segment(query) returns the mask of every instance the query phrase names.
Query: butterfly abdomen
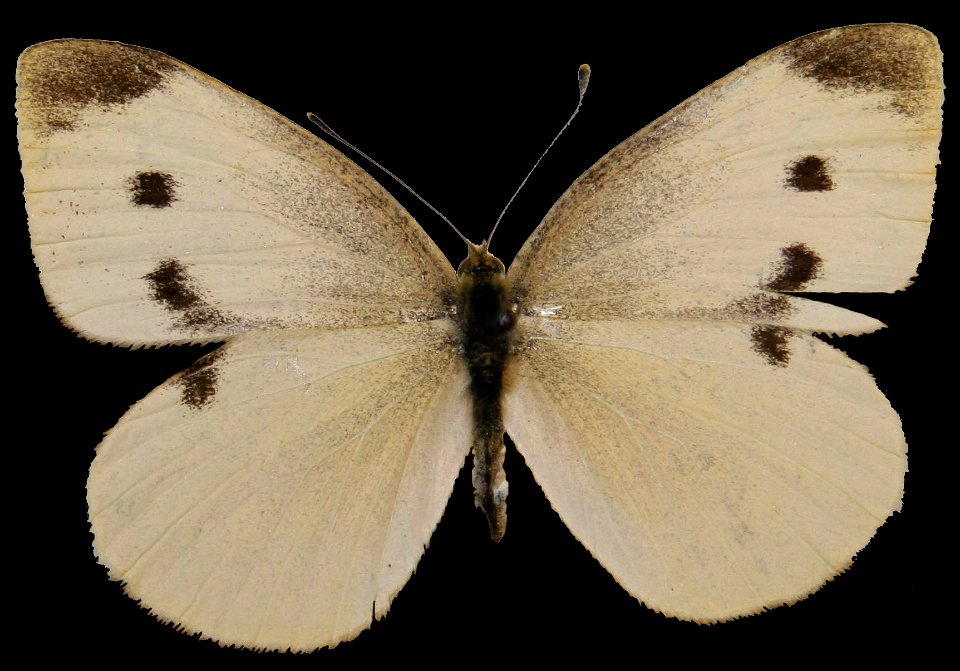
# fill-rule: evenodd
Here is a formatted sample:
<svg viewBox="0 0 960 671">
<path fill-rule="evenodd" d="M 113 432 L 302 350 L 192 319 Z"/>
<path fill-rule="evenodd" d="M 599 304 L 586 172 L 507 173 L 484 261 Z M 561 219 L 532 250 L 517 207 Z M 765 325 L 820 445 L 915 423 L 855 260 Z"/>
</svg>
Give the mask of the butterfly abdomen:
<svg viewBox="0 0 960 671">
<path fill-rule="evenodd" d="M 487 252 L 485 246 L 471 247 L 469 257 L 462 263 L 458 272 L 457 297 L 457 311 L 463 354 L 470 374 L 473 409 L 473 481 L 476 505 L 486 513 L 492 538 L 497 541 L 504 535 L 506 521 L 506 499 L 508 488 L 503 468 L 505 450 L 503 442 L 502 397 L 504 372 L 511 347 L 511 333 L 516 321 L 512 288 L 505 276 L 503 263 Z"/>
</svg>

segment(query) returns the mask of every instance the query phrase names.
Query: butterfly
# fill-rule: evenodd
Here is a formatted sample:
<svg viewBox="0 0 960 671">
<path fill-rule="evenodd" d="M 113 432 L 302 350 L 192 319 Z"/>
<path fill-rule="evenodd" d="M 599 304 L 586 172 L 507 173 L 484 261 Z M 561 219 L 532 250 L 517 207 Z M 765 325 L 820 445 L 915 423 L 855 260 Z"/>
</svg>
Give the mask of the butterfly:
<svg viewBox="0 0 960 671">
<path fill-rule="evenodd" d="M 227 329 L 238 327 L 240 318 L 236 315 L 216 307 L 211 307 L 203 296 L 204 292 L 210 290 L 200 287 L 190 287 L 191 274 L 186 271 L 186 267 L 174 262 L 178 260 L 167 255 L 160 259 L 155 259 L 155 265 L 147 269 L 135 278 L 140 284 L 148 286 L 153 293 L 153 304 L 162 303 L 166 305 L 165 311 L 169 314 L 164 315 L 169 321 L 169 315 L 178 311 L 180 315 L 179 329 L 183 332 L 187 332 L 187 340 L 199 340 L 204 338 L 198 338 L 193 335 L 199 327 L 199 322 L 218 322 L 222 328 Z M 792 291 L 801 288 L 808 290 L 809 286 L 795 286 L 798 277 L 806 276 L 805 282 L 820 279 L 819 273 L 823 271 L 817 267 L 815 256 L 822 257 L 816 248 L 809 244 L 800 240 L 791 239 L 789 244 L 781 244 L 773 249 L 774 253 L 765 259 L 766 264 L 756 264 L 751 269 L 755 275 L 761 275 L 751 287 L 752 293 L 747 296 L 748 302 L 740 305 L 735 308 L 741 310 L 740 318 L 744 319 L 754 312 L 760 312 L 776 308 L 779 303 L 780 299 L 775 296 L 769 299 L 770 303 L 756 297 L 760 290 L 768 292 Z M 184 201 L 177 190 L 183 186 L 174 174 L 152 169 L 148 171 L 140 171 L 129 177 L 124 183 L 135 205 L 129 209 L 146 222 L 153 216 L 165 217 Z M 754 356 L 776 374 L 783 370 L 789 370 L 790 366 L 796 364 L 796 359 L 803 351 L 802 347 L 797 351 L 789 347 L 789 342 L 801 336 L 789 336 L 774 329 L 765 331 L 761 329 L 757 334 L 752 327 L 749 336 L 743 343 L 748 346 L 744 353 L 748 356 Z M 528 292 L 520 302 L 521 307 L 517 312 L 517 322 L 516 329 L 526 328 L 524 324 L 536 319 L 545 320 L 550 329 L 549 335 L 556 338 L 569 337 L 569 329 L 565 334 L 563 330 L 577 327 L 579 321 L 588 321 L 573 315 L 556 314 L 559 310 L 570 310 L 571 301 L 552 301 L 542 304 L 536 303 L 536 295 Z M 830 160 L 824 160 L 818 165 L 816 154 L 806 154 L 798 156 L 780 182 L 793 179 L 793 190 L 800 194 L 808 194 L 818 197 L 827 197 L 838 188 L 827 188 L 825 178 L 833 181 L 834 177 L 830 171 Z M 211 381 L 206 371 L 215 366 L 209 365 L 204 367 L 201 363 L 191 374 L 195 379 L 196 384 L 171 383 L 179 386 L 179 404 L 190 408 L 189 412 L 202 413 L 211 411 L 207 410 L 221 392 L 221 387 L 211 388 L 216 384 L 225 384 L 220 378 L 219 371 L 215 380 Z M 122 121 L 124 117 L 132 117 L 132 111 L 133 103 L 126 101 L 108 101 L 101 106 L 109 109 L 112 115 L 109 119 L 111 123 Z M 303 644 L 293 642 L 288 644 L 271 642 L 267 643 L 247 640 L 231 640 L 225 637 L 220 637 L 222 641 L 255 647 L 263 645 L 267 647 L 304 647 L 315 646 L 319 643 L 328 644 L 336 641 L 332 639 Z M 421 328 L 423 324 L 429 324 L 447 318 L 440 316 L 436 317 L 432 314 L 427 315 L 417 312 L 402 314 L 404 326 L 409 325 L 413 328 Z M 260 367 L 281 376 L 298 376 L 302 373 L 293 366 L 289 357 L 285 359 L 278 355 L 276 359 L 276 368 L 269 365 Z M 62 127 L 70 123 L 69 119 L 59 118 L 51 120 L 49 127 L 56 127 L 56 132 L 68 137 L 72 136 L 81 138 L 81 143 L 91 141 L 79 130 Z M 274 331 L 291 329 L 290 325 L 274 321 L 269 318 L 260 316 L 261 323 L 254 324 L 252 329 L 268 334 Z M 521 361 L 523 356 L 527 356 L 527 361 L 537 361 L 536 347 L 518 337 L 517 351 L 515 355 L 517 361 Z M 684 259 L 676 249 L 671 249 L 672 259 L 661 259 L 665 267 L 671 267 L 688 266 L 693 262 L 689 259 Z M 209 185 L 218 205 L 216 208 L 210 207 L 210 211 L 221 212 L 228 208 L 220 207 L 219 203 L 229 203 L 229 199 L 221 193 L 216 191 L 216 185 Z M 202 147 L 205 142 L 210 142 L 212 136 L 207 134 L 198 134 L 189 138 L 192 151 L 196 149 L 198 144 Z M 536 477 L 547 476 L 550 467 L 549 463 L 543 464 L 539 467 L 531 461 L 530 455 L 526 455 Z M 236 244 L 242 246 L 245 241 L 231 235 L 222 236 L 215 244 Z M 591 250 L 591 244 L 584 244 L 579 241 L 574 241 L 572 253 L 584 254 Z M 577 408 L 564 406 L 563 410 L 556 413 L 557 417 L 567 417 L 576 416 Z M 592 186 L 598 191 L 611 188 L 611 182 L 605 179 L 596 181 Z M 574 235 L 590 235 L 589 226 L 584 225 L 567 234 Z M 556 390 L 560 390 L 564 388 L 562 384 L 565 380 L 550 378 L 551 384 L 547 386 Z M 597 379 L 604 377 L 597 372 L 589 373 L 582 371 L 580 373 L 583 379 Z M 244 167 L 242 171 L 234 174 L 230 179 L 236 179 L 241 182 L 242 173 L 253 170 L 254 166 L 250 165 Z M 939 120 L 939 100 L 928 105 L 929 111 L 936 114 Z M 928 167 L 931 172 L 935 161 L 936 140 L 928 148 L 933 150 L 934 158 L 928 160 Z M 444 421 L 442 430 L 439 426 L 436 431 L 448 430 L 456 425 L 456 421 Z M 553 366 L 562 356 L 561 352 L 554 351 L 549 354 Z M 821 346 L 808 339 L 802 342 L 814 352 Z M 224 291 L 229 291 L 236 286 L 235 273 L 228 282 L 229 286 L 223 286 Z M 328 392 L 321 395 L 325 398 L 335 398 L 339 395 L 345 395 L 339 387 L 337 393 Z M 541 344 L 551 340 L 546 335 L 535 336 L 541 341 L 539 349 L 544 349 L 550 346 Z M 62 305 L 64 301 L 57 298 L 48 286 L 52 302 L 56 305 Z M 696 173 L 701 175 L 705 180 L 716 179 L 719 175 L 706 173 Z M 452 343 L 458 343 L 456 335 L 452 336 L 445 335 L 440 341 L 442 343 L 452 339 Z M 713 317 L 706 314 L 692 315 L 696 318 L 703 319 L 719 318 L 719 312 Z M 616 230 L 612 236 L 608 235 L 604 239 L 604 244 L 612 244 L 615 240 Z M 658 606 L 653 597 L 645 595 L 638 595 L 656 607 Z M 80 206 L 84 214 L 88 214 L 89 203 L 79 203 L 73 203 Z M 515 371 L 517 375 L 534 378 L 535 374 L 531 372 Z M 37 218 L 37 212 L 28 200 L 32 221 Z M 600 559 L 604 561 L 604 551 L 595 548 L 591 548 Z M 431 484 L 443 484 L 447 492 L 451 483 L 449 472 L 446 483 L 434 483 L 431 479 Z M 96 333 L 96 329 L 82 326 L 80 330 L 85 331 L 88 335 Z M 278 425 L 282 423 L 275 418 L 271 418 L 270 422 L 266 422 L 264 426 Z M 123 318 L 111 317 L 105 321 L 112 323 L 122 323 Z M 672 314 L 672 318 L 679 321 L 691 315 Z M 380 604 L 381 610 L 374 608 L 374 612 L 381 615 L 386 606 L 381 600 Z M 381 285 L 373 288 L 382 294 L 387 291 L 387 287 Z M 90 296 L 90 300 L 102 300 L 102 292 Z M 103 169 L 95 171 L 94 179 L 102 179 Z M 65 106 L 59 109 L 71 114 L 75 111 L 69 106 Z M 561 509 L 561 517 L 574 516 L 577 511 L 572 512 L 568 510 L 565 515 Z M 607 322 L 617 320 L 607 313 L 602 321 Z M 686 346 L 696 351 L 697 343 L 686 342 Z M 583 538 L 584 530 L 578 532 L 574 521 L 574 533 Z M 229 426 L 230 422 L 220 419 L 218 426 Z M 702 615 L 694 619 L 712 619 L 714 615 Z M 240 263 L 234 272 L 243 272 L 244 263 Z M 303 578 L 290 575 L 289 579 L 304 582 Z M 590 421 L 589 417 L 582 415 L 578 421 L 585 422 Z M 343 292 L 344 287 L 338 286 L 332 293 L 336 296 L 337 291 Z M 41 267 L 42 273 L 45 269 L 43 260 L 38 257 L 38 261 Z M 584 514 L 591 513 L 586 509 L 590 501 L 584 501 Z M 849 90 L 844 91 L 841 87 L 840 93 L 846 93 L 846 99 L 851 98 Z M 221 115 L 215 117 L 220 121 L 233 115 Z M 124 342 L 130 342 L 112 335 L 108 338 Z M 298 187 L 291 182 L 283 182 L 294 190 Z M 369 622 L 370 608 L 366 608 L 364 615 Z M 280 365 L 281 361 L 285 361 L 290 369 L 283 369 Z M 677 468 L 690 468 L 690 464 L 677 464 Z M 95 480 L 91 479 L 91 497 L 95 488 Z M 105 452 L 110 440 L 108 437 L 108 441 L 101 450 L 101 456 Z M 255 237 L 256 231 L 244 230 L 245 233 Z M 907 270 L 905 280 L 912 274 L 913 267 Z M 146 99 L 149 94 L 141 94 L 136 100 Z M 677 612 L 673 614 L 690 617 L 689 613 Z M 674 337 L 663 338 L 663 342 L 672 342 Z M 604 267 L 607 272 L 615 273 L 616 269 Z M 262 276 L 258 275 L 255 281 L 259 283 L 263 282 Z M 518 438 L 521 450 L 524 446 L 523 439 Z M 536 286 L 536 282 L 527 281 L 527 286 Z M 617 367 L 608 362 L 609 366 L 606 370 L 611 370 Z M 213 91 L 208 90 L 211 86 L 208 81 L 207 94 L 212 95 Z M 929 194 L 923 202 L 929 207 Z M 330 352 L 325 352 L 324 356 L 328 358 L 334 355 Z M 865 96 L 866 94 L 858 92 L 854 98 Z M 174 492 L 169 492 L 168 497 L 177 498 Z M 284 407 L 282 412 L 297 412 Z M 465 425 L 469 426 L 469 422 L 460 422 L 461 429 Z M 148 71 L 149 67 L 143 67 L 138 71 L 143 72 Z M 164 126 L 154 118 L 153 124 L 160 124 L 159 128 Z M 545 482 L 541 482 L 545 487 L 550 495 L 549 487 Z M 130 587 L 135 595 L 140 596 L 134 587 Z M 380 439 L 377 444 L 384 444 L 387 439 Z M 858 541 L 859 545 L 850 552 L 855 552 L 863 542 Z M 388 385 L 392 388 L 400 383 L 394 382 Z M 574 463 L 577 461 L 568 459 L 563 463 Z M 833 90 L 828 86 L 822 85 L 828 92 Z M 810 186 L 811 183 L 817 188 L 805 188 L 804 185 Z M 549 444 L 551 440 L 542 440 L 542 444 Z M 126 135 L 118 140 L 125 143 Z M 150 606 L 149 599 L 145 599 L 145 605 Z M 535 339 L 531 336 L 526 336 L 527 341 Z M 209 631 L 199 628 L 198 629 L 209 635 Z M 251 150 L 250 156 L 254 155 L 258 151 Z M 719 288 L 720 293 L 726 290 L 723 286 Z M 449 302 L 443 305 L 449 311 Z M 292 468 L 296 465 L 289 462 L 288 467 Z M 554 505 L 558 505 L 558 500 L 552 499 Z M 341 261 L 340 257 L 328 262 Z M 506 425 L 509 431 L 510 425 L 509 418 Z M 97 528 L 97 523 L 95 519 L 94 524 L 95 533 Z M 36 105 L 37 109 L 42 109 L 43 105 Z M 694 293 L 697 287 L 693 287 L 690 293 Z M 622 310 L 622 306 L 615 306 L 617 310 Z M 335 346 L 334 351 L 339 352 L 340 348 Z M 544 370 L 540 368 L 540 374 L 546 374 Z M 439 506 L 441 511 L 445 497 Z M 422 539 L 421 544 L 425 543 L 429 539 Z M 901 100 L 897 104 L 902 105 L 906 104 Z M 603 496 L 595 497 L 594 502 L 598 498 L 602 500 Z M 665 584 L 673 582 L 668 580 L 661 583 Z M 192 250 L 190 254 L 197 254 L 196 250 Z M 763 287 L 755 286 L 759 283 L 763 283 Z M 530 313 L 533 308 L 540 311 Z M 524 286 L 522 280 L 517 286 Z M 592 248 L 597 249 L 597 244 L 593 244 Z M 95 202 L 93 208 L 100 207 Z M 77 226 L 72 221 L 69 226 Z M 364 249 L 364 257 L 369 256 Z M 364 347 L 368 347 L 370 343 L 364 343 Z M 522 433 L 522 429 L 518 427 L 518 433 Z M 457 469 L 449 466 L 449 469 L 454 471 Z M 159 85 L 158 90 L 162 91 L 163 87 Z M 616 576 L 618 571 L 611 569 Z M 467 451 L 463 451 L 461 458 L 465 455 Z M 372 279 L 364 276 L 365 281 Z M 190 625 L 183 623 L 189 630 Z M 235 296 L 230 300 L 239 300 Z M 417 310 L 417 308 L 406 308 L 410 310 Z M 742 314 L 743 310 L 747 310 L 747 314 Z M 810 79 L 810 75 L 806 75 L 806 79 Z M 733 615 L 726 615 L 720 617 L 729 617 Z M 382 211 L 382 206 L 376 211 Z M 902 468 L 899 476 L 902 478 Z M 92 500 L 90 507 L 94 508 Z M 214 357 L 223 355 L 213 354 Z M 603 562 L 610 568 L 609 563 Z M 659 606 L 664 610 L 670 609 Z M 92 193 L 99 189 L 92 189 Z M 28 172 L 27 179 L 31 178 Z M 68 205 L 74 202 L 69 200 Z M 27 158 L 25 153 L 25 166 Z M 681 439 L 677 444 L 683 443 Z M 297 298 L 302 301 L 302 296 Z M 622 392 L 627 394 L 627 389 Z M 637 592 L 635 587 L 632 592 Z M 861 86 L 867 86 L 861 82 Z M 786 165 L 780 167 L 786 169 Z M 256 207 L 252 211 L 256 213 Z M 898 119 L 905 115 L 901 114 Z M 111 560 L 107 559 L 108 565 Z M 180 140 L 185 141 L 181 136 Z M 146 463 L 141 466 L 146 467 Z M 685 525 L 681 524 L 677 528 Z M 278 412 L 282 409 L 277 408 Z"/>
</svg>

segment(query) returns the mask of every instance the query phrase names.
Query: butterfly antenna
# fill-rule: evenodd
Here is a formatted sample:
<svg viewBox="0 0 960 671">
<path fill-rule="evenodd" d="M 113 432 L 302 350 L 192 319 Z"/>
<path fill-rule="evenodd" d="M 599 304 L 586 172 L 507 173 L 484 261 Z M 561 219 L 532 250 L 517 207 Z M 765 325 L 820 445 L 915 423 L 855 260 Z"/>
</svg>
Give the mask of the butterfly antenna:
<svg viewBox="0 0 960 671">
<path fill-rule="evenodd" d="M 504 215 L 516 197 L 545 156 L 551 149 L 562 134 L 570 125 L 580 110 L 589 81 L 591 72 L 589 65 L 583 63 L 578 70 L 579 94 L 578 102 L 575 109 L 569 118 L 544 151 L 534 164 L 511 197 L 496 221 L 491 232 L 486 241 L 488 246 L 498 226 Z"/>
<path fill-rule="evenodd" d="M 470 247 L 470 242 L 445 215 L 427 201 L 396 175 L 357 147 L 346 140 L 325 122 L 312 112 L 308 112 L 307 117 L 312 122 L 323 132 L 343 145 L 347 147 L 381 170 L 425 205 L 451 227 L 456 234 Z"/>
</svg>

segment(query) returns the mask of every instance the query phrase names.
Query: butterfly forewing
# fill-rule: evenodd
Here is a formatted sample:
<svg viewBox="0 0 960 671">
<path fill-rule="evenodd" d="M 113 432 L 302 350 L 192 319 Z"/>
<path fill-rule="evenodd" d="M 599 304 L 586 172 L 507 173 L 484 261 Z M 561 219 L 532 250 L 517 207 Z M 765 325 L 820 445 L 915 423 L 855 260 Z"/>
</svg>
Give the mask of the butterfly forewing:
<svg viewBox="0 0 960 671">
<path fill-rule="evenodd" d="M 900 507 L 907 452 L 897 415 L 864 368 L 808 334 L 815 332 L 858 334 L 882 327 L 879 321 L 841 308 L 785 295 L 797 291 L 894 291 L 907 286 L 918 265 L 930 223 L 942 104 L 941 56 L 934 36 L 913 26 L 873 25 L 831 30 L 801 38 L 760 57 L 693 97 L 617 147 L 574 183 L 523 247 L 509 273 L 521 300 L 514 385 L 505 396 L 505 425 L 555 508 L 574 533 L 633 595 L 664 613 L 704 622 L 732 618 L 801 598 L 844 569 L 889 515 Z"/>
<path fill-rule="evenodd" d="M 744 319 L 761 305 L 788 318 L 806 309 L 789 300 L 768 296 L 770 291 L 893 291 L 906 287 L 917 268 L 930 223 L 943 93 L 940 51 L 933 35 L 912 26 L 876 25 L 826 31 L 792 42 L 755 60 L 685 102 L 617 147 L 575 182 L 552 209 L 510 266 L 509 276 L 531 306 L 562 305 L 558 317 L 627 319 L 694 317 Z M 808 330 L 831 330 L 830 317 L 824 323 L 803 325 Z"/>
<path fill-rule="evenodd" d="M 46 294 L 65 322 L 90 339 L 135 345 L 222 340 L 229 335 L 258 329 L 319 326 L 344 327 L 440 317 L 454 270 L 427 235 L 383 188 L 339 152 L 255 101 L 161 53 L 114 43 L 67 40 L 38 44 L 24 53 L 17 68 L 19 135 L 33 248 Z"/>
</svg>

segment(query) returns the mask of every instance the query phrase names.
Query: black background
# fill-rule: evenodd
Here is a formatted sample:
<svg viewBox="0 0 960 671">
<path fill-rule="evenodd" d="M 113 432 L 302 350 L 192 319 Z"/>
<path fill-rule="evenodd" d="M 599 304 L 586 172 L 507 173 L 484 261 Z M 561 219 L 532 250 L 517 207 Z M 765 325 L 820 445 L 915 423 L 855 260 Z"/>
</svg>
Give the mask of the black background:
<svg viewBox="0 0 960 671">
<path fill-rule="evenodd" d="M 944 547 L 957 523 L 946 515 L 945 456 L 958 442 L 947 430 L 955 336 L 946 321 L 953 245 L 948 114 L 933 229 L 917 281 L 906 293 L 841 297 L 834 301 L 883 320 L 890 328 L 872 335 L 832 341 L 868 367 L 901 416 L 911 452 L 904 511 L 890 519 L 848 572 L 801 604 L 710 628 L 666 619 L 629 597 L 567 531 L 513 449 L 507 463 L 510 491 L 508 533 L 500 545 L 490 543 L 482 516 L 473 507 L 468 472 L 461 473 L 448 508 L 415 575 L 400 594 L 386 618 L 351 642 L 316 654 L 321 659 L 223 649 L 158 623 L 110 582 L 90 551 L 84 485 L 94 447 L 127 407 L 203 353 L 199 347 L 133 351 L 87 343 L 61 326 L 45 301 L 31 260 L 15 139 L 13 71 L 17 54 L 30 43 L 60 37 L 108 38 L 164 51 L 298 121 L 311 110 L 408 182 L 477 241 L 484 237 L 509 196 L 576 103 L 576 66 L 589 61 L 594 74 L 583 112 L 518 198 L 499 229 L 494 251 L 507 263 L 553 202 L 576 177 L 614 145 L 681 101 L 750 59 L 796 36 L 837 25 L 874 21 L 914 22 L 938 33 L 946 54 L 950 111 L 950 44 L 944 15 L 916 12 L 830 13 L 807 17 L 703 16 L 683 8 L 667 21 L 598 5 L 518 25 L 510 7 L 460 7 L 461 16 L 384 14 L 370 7 L 348 18 L 304 7 L 284 9 L 284 16 L 246 16 L 235 7 L 230 15 L 200 22 L 183 7 L 144 15 L 65 16 L 45 11 L 20 24 L 18 37 L 6 40 L 7 100 L 6 261 L 16 311 L 6 320 L 14 406 L 7 420 L 7 572 L 17 623 L 9 642 L 42 657 L 54 654 L 104 662 L 201 661 L 235 664 L 306 664 L 327 669 L 364 661 L 469 664 L 580 659 L 684 662 L 732 660 L 746 665 L 835 658 L 836 651 L 862 660 L 897 647 L 922 656 L 941 641 L 932 605 L 950 599 L 952 559 Z M 455 265 L 464 255 L 463 245 L 442 223 L 371 169 L 416 217 Z"/>
</svg>

